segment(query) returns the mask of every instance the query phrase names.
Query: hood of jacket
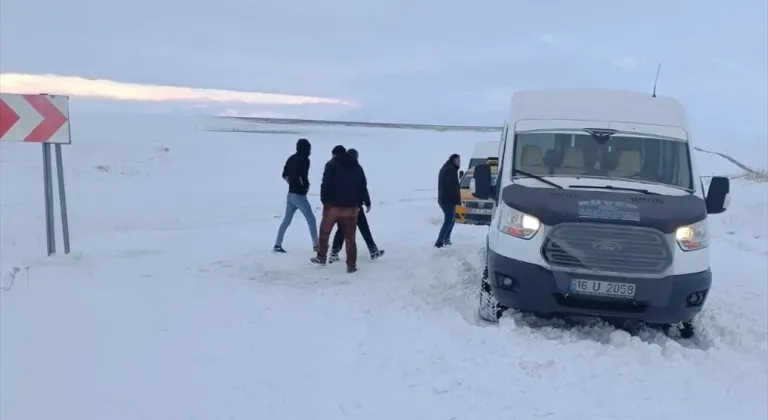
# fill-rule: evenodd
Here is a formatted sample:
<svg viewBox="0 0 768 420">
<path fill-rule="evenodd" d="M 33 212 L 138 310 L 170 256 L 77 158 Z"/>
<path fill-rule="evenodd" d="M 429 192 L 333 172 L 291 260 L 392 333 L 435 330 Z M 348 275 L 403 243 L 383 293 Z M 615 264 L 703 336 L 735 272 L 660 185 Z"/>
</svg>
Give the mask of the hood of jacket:
<svg viewBox="0 0 768 420">
<path fill-rule="evenodd" d="M 354 157 L 347 153 L 343 153 L 343 154 L 336 155 L 333 159 L 341 165 L 345 166 L 346 167 L 351 167 L 357 165 L 358 165 L 358 161 Z"/>
<path fill-rule="evenodd" d="M 303 155 L 305 156 L 309 156 L 311 152 L 311 146 L 310 142 L 306 139 L 299 139 L 296 144 L 296 150 L 297 154 Z"/>
</svg>

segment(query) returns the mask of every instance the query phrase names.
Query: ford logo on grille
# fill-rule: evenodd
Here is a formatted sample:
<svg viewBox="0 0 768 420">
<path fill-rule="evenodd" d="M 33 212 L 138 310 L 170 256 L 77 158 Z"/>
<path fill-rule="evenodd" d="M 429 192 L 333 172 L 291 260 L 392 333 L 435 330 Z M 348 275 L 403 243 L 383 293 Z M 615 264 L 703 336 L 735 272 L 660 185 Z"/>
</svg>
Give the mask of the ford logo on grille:
<svg viewBox="0 0 768 420">
<path fill-rule="evenodd" d="M 603 252 L 620 252 L 622 249 L 621 245 L 615 242 L 598 242 L 593 245 L 593 247 L 596 251 Z"/>
</svg>

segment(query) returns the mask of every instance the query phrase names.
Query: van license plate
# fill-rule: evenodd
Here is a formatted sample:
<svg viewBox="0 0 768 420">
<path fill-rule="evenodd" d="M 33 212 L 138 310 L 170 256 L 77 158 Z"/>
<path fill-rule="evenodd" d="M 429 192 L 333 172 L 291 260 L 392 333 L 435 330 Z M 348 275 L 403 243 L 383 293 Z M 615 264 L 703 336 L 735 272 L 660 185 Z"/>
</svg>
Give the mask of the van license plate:
<svg viewBox="0 0 768 420">
<path fill-rule="evenodd" d="M 468 209 L 469 214 L 486 215 L 492 215 L 492 209 Z"/>
<path fill-rule="evenodd" d="M 636 285 L 627 283 L 581 279 L 572 279 L 570 289 L 572 293 L 588 295 L 613 297 L 624 298 L 634 298 L 636 290 Z"/>
</svg>

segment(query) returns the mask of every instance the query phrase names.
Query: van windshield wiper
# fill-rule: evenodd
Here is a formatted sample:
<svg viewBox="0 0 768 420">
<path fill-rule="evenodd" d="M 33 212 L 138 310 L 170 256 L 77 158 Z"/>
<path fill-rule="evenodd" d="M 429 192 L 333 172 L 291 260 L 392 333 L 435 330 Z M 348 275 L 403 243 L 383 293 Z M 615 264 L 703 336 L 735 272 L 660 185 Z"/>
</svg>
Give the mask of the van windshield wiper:
<svg viewBox="0 0 768 420">
<path fill-rule="evenodd" d="M 628 191 L 639 192 L 644 194 L 653 195 L 661 195 L 661 194 L 644 189 L 633 188 L 627 187 L 619 187 L 608 185 L 601 186 L 579 185 L 569 185 L 569 188 L 573 188 L 580 189 L 580 188 L 587 189 L 602 189 L 622 191 Z"/>
<path fill-rule="evenodd" d="M 513 168 L 513 173 L 522 175 L 527 177 L 532 178 L 547 184 L 555 188 L 560 189 L 564 189 L 564 187 L 558 184 L 545 179 L 543 177 L 526 172 L 515 168 Z"/>
</svg>

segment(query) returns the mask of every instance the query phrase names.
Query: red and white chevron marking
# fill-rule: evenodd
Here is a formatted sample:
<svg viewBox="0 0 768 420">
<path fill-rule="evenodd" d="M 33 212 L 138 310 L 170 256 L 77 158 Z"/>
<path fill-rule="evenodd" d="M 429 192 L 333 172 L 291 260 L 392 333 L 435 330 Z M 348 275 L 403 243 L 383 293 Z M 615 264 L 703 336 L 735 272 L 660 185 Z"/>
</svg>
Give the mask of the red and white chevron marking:
<svg viewBox="0 0 768 420">
<path fill-rule="evenodd" d="M 61 96 L 40 94 L 36 95 L 0 93 L 0 142 L 26 142 L 64 144 L 71 144 L 69 121 L 68 96 Z"/>
</svg>

